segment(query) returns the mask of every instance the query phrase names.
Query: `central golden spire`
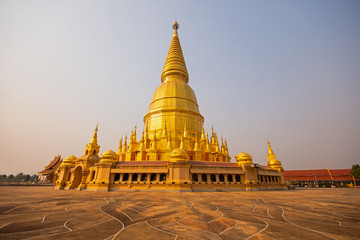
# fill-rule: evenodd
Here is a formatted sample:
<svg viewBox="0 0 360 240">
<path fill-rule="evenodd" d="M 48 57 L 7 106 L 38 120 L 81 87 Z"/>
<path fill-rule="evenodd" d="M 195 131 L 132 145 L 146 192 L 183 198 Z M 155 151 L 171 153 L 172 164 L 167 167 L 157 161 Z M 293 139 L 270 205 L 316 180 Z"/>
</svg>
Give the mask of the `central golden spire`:
<svg viewBox="0 0 360 240">
<path fill-rule="evenodd" d="M 164 66 L 161 76 L 161 80 L 162 82 L 166 81 L 167 77 L 174 75 L 181 77 L 187 84 L 189 82 L 188 78 L 189 78 L 185 62 L 177 32 L 179 28 L 179 24 L 175 21 L 173 25 L 174 31 L 173 37 L 171 42 L 166 60 Z"/>
<path fill-rule="evenodd" d="M 160 148 L 162 152 L 172 150 L 181 146 L 187 151 L 194 149 L 195 143 L 202 132 L 202 128 L 204 120 L 200 113 L 196 97 L 194 92 L 188 83 L 189 78 L 183 54 L 178 35 L 179 24 L 176 21 L 173 25 L 174 32 L 161 76 L 162 83 L 155 91 L 149 107 L 149 112 L 144 116 L 144 120 L 146 131 L 149 137 L 146 145 L 146 149 L 150 147 L 152 152 Z M 160 156 L 149 156 L 149 159 L 165 160 L 169 158 L 165 154 L 156 153 Z M 205 148 L 203 139 L 199 147 Z M 196 159 L 202 158 L 197 156 Z M 192 156 L 194 160 L 196 156 Z"/>
</svg>

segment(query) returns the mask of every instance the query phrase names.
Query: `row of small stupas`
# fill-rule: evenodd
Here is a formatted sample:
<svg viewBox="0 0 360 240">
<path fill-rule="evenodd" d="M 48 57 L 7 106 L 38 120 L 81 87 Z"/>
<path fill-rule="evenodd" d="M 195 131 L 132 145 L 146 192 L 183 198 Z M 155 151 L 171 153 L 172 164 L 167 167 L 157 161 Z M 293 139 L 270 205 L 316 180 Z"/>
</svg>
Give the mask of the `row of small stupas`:
<svg viewBox="0 0 360 240">
<path fill-rule="evenodd" d="M 127 143 L 127 136 L 125 136 L 124 144 L 122 138 L 121 138 L 117 152 L 118 160 L 123 161 L 140 161 L 169 159 L 172 150 L 176 148 L 182 149 L 186 151 L 190 160 L 224 162 L 230 162 L 231 158 L 228 150 L 227 143 L 228 142 L 221 137 L 221 146 L 219 143 L 218 137 L 213 128 L 212 129 L 212 133 L 210 139 L 208 133 L 205 134 L 204 128 L 202 127 L 201 135 L 197 136 L 191 137 L 187 129 L 187 124 L 185 123 L 184 128 L 179 141 L 175 139 L 171 139 L 171 136 L 168 131 L 165 123 L 163 130 L 158 133 L 154 132 L 152 140 L 149 136 L 149 131 L 147 125 L 145 129 L 139 142 L 136 138 L 136 128 L 132 131 L 129 139 L 129 143 Z"/>
<path fill-rule="evenodd" d="M 97 141 L 98 126 L 90 143 L 86 145 L 85 154 L 79 158 L 72 156 L 66 158 L 57 170 L 54 184 L 57 189 L 120 190 L 165 190 L 188 191 L 216 191 L 278 189 L 284 189 L 283 169 L 269 146 L 268 165 L 264 166 L 254 164 L 250 155 L 246 153 L 241 153 L 236 156 L 237 163 L 231 162 L 226 141 L 221 138 L 221 142 L 213 129 L 210 138 L 203 129 L 204 119 L 200 112 L 195 93 L 189 85 L 189 78 L 177 31 L 179 26 L 176 21 L 173 26 L 174 32 L 161 77 L 162 84 L 156 89 L 150 104 L 149 111 L 144 117 L 144 129 L 141 139 L 137 140 L 136 126 L 128 140 L 126 136 L 123 142 L 121 139 L 117 153 L 111 150 L 106 151 L 99 157 L 100 146 Z"/>
</svg>

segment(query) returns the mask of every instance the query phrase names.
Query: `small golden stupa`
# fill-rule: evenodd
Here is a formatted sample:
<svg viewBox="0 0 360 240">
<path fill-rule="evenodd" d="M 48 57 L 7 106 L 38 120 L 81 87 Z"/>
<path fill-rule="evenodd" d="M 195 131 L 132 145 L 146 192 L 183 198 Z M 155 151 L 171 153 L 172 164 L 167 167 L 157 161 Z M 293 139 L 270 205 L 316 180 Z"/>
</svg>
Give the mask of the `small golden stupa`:
<svg viewBox="0 0 360 240">
<path fill-rule="evenodd" d="M 268 166 L 254 165 L 251 155 L 243 152 L 236 156 L 237 163 L 231 162 L 227 142 L 222 137 L 220 141 L 213 128 L 210 135 L 203 130 L 204 119 L 200 112 L 195 93 L 189 85 L 189 77 L 178 35 L 179 25 L 176 21 L 173 25 L 174 32 L 161 76 L 161 85 L 156 89 L 150 104 L 149 111 L 144 117 L 144 130 L 141 138 L 137 140 L 137 127 L 132 131 L 128 141 L 127 136 L 123 139 L 121 138 L 117 152 L 109 150 L 99 155 L 100 146 L 97 141 L 98 126 L 96 126 L 94 134 L 89 144 L 87 144 L 83 156 L 78 158 L 73 155 L 65 159 L 57 172 L 54 183 L 56 189 L 65 189 L 110 190 L 164 190 L 187 191 L 220 191 L 281 189 L 285 187 L 281 164 L 273 153 L 269 142 Z"/>
</svg>

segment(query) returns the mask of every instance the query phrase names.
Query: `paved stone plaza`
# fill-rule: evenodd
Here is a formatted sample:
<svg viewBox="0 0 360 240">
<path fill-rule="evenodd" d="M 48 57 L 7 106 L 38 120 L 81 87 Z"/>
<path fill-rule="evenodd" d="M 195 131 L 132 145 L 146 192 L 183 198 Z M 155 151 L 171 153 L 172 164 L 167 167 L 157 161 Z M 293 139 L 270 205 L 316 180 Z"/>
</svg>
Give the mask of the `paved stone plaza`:
<svg viewBox="0 0 360 240">
<path fill-rule="evenodd" d="M 0 239 L 159 239 L 316 239 L 360 239 L 360 189 L 319 189 L 284 191 L 250 192 L 200 192 L 196 193 L 154 192 L 112 192 L 64 191 L 54 190 L 50 187 L 13 187 L 1 186 L 0 191 Z"/>
</svg>

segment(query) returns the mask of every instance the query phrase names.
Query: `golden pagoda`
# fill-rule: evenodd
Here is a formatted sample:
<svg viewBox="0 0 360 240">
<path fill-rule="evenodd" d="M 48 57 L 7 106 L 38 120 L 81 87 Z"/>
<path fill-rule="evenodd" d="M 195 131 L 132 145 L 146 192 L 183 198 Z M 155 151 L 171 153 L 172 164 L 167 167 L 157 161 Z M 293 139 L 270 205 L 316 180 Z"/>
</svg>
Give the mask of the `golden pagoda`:
<svg viewBox="0 0 360 240">
<path fill-rule="evenodd" d="M 149 111 L 144 117 L 144 128 L 141 139 L 137 139 L 137 125 L 128 137 L 121 138 L 117 152 L 109 150 L 99 156 L 100 147 L 97 141 L 98 124 L 90 143 L 86 145 L 84 155 L 79 158 L 72 156 L 66 158 L 59 168 L 54 183 L 56 189 L 83 189 L 99 191 L 120 190 L 126 191 L 137 190 L 209 191 L 219 191 L 277 189 L 284 189 L 283 169 L 273 153 L 268 158 L 268 165 L 262 166 L 253 163 L 251 155 L 243 152 L 236 156 L 237 163 L 231 161 L 226 140 L 220 140 L 213 128 L 210 135 L 203 130 L 204 119 L 200 112 L 195 93 L 189 85 L 189 76 L 186 66 L 178 35 L 179 25 L 176 21 L 173 25 L 174 32 L 161 76 L 161 84 L 155 91 L 150 104 Z M 269 155 L 271 148 L 269 143 Z"/>
</svg>

